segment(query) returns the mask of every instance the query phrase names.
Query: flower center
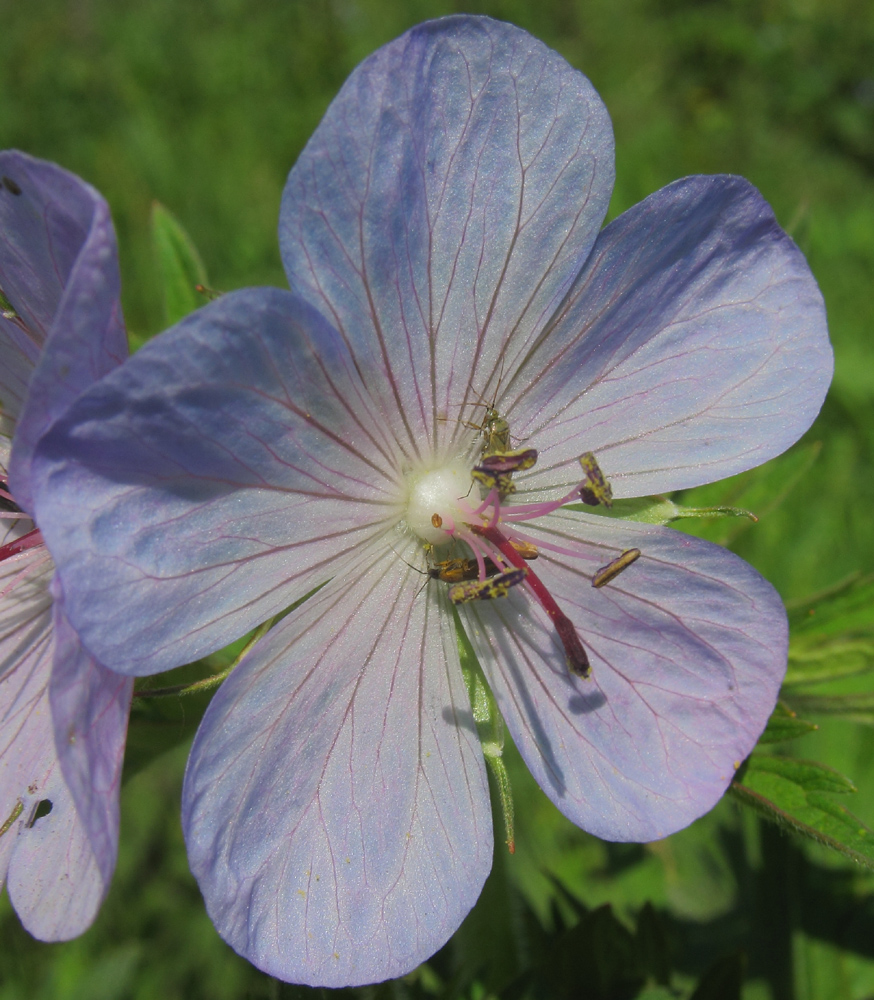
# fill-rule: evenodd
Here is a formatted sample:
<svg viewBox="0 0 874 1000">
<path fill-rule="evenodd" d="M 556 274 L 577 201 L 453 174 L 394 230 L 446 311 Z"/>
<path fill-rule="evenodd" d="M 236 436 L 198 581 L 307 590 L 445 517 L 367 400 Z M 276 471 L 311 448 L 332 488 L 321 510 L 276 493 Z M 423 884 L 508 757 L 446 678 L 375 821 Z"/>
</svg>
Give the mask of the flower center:
<svg viewBox="0 0 874 1000">
<path fill-rule="evenodd" d="M 427 545 L 439 545 L 449 542 L 457 526 L 471 519 L 472 510 L 481 504 L 481 493 L 479 487 L 472 481 L 470 464 L 459 458 L 439 468 L 412 474 L 408 481 L 409 489 L 406 516 L 407 526 Z"/>
<path fill-rule="evenodd" d="M 579 457 L 583 477 L 563 498 L 517 506 L 505 502 L 517 490 L 512 475 L 532 468 L 538 459 L 535 449 L 495 450 L 486 447 L 473 469 L 460 458 L 441 467 L 411 474 L 408 480 L 407 525 L 433 553 L 433 548 L 453 540 L 467 545 L 473 557 L 456 557 L 434 563 L 427 575 L 451 584 L 448 597 L 455 604 L 506 597 L 512 587 L 522 585 L 547 613 L 564 648 L 568 667 L 572 675 L 585 678 L 590 674 L 589 658 L 573 623 L 560 608 L 544 583 L 528 564 L 538 556 L 538 547 L 520 533 L 515 525 L 548 514 L 569 502 L 581 500 L 588 505 L 612 506 L 612 491 L 592 452 Z M 640 551 L 633 548 L 597 571 L 592 580 L 593 587 L 602 587 L 639 557 Z M 574 554 L 547 542 L 544 547 L 569 555 Z M 487 491 L 484 501 L 480 487 Z"/>
</svg>

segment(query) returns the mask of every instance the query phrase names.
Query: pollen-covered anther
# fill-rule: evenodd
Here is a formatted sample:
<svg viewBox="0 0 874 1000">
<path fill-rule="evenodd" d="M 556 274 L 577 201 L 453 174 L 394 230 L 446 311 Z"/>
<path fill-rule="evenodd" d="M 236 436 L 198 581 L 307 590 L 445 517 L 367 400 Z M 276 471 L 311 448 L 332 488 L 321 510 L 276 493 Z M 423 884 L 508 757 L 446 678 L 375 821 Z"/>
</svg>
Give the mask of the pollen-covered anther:
<svg viewBox="0 0 874 1000">
<path fill-rule="evenodd" d="M 604 475 L 593 453 L 587 451 L 579 458 L 585 477 L 579 488 L 579 495 L 583 502 L 590 506 L 602 505 L 608 508 L 612 507 L 613 498 L 611 485 Z"/>
<path fill-rule="evenodd" d="M 601 588 L 614 579 L 629 566 L 633 564 L 641 555 L 640 549 L 634 548 L 623 551 L 618 557 L 596 571 L 592 579 L 592 587 Z"/>
</svg>

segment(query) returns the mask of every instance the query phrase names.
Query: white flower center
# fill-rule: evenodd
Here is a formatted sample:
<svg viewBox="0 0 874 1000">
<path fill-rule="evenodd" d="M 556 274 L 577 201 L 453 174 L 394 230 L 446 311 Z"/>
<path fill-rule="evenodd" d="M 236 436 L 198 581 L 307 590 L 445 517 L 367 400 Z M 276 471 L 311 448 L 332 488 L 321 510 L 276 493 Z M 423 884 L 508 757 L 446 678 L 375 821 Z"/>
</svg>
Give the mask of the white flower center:
<svg viewBox="0 0 874 1000">
<path fill-rule="evenodd" d="M 438 468 L 411 474 L 408 479 L 408 495 L 406 519 L 407 526 L 427 544 L 439 545 L 450 541 L 450 533 L 455 526 L 469 520 L 471 509 L 479 506 L 482 498 L 478 485 L 472 481 L 470 464 L 460 459 Z"/>
</svg>

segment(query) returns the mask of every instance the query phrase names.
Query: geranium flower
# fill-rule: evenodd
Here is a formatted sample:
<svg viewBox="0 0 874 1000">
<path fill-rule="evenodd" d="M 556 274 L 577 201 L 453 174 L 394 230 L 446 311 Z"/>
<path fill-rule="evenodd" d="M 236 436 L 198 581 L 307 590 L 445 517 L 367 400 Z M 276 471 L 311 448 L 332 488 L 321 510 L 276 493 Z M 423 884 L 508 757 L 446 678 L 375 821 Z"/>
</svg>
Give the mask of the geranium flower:
<svg viewBox="0 0 874 1000">
<path fill-rule="evenodd" d="M 59 167 L 16 152 L 0 152 L 0 536 L 0 887 L 6 882 L 12 903 L 28 932 L 43 940 L 71 939 L 90 926 L 108 890 L 117 855 L 119 778 L 133 680 L 108 671 L 84 649 L 64 613 L 63 595 L 52 585 L 53 563 L 32 515 L 37 494 L 31 473 L 33 449 L 52 422 L 84 388 L 119 364 L 128 351 L 120 307 L 116 241 L 107 204 L 93 188 Z"/>
<path fill-rule="evenodd" d="M 786 662 L 787 622 L 778 595 L 752 568 L 727 551 L 662 527 L 626 523 L 576 509 L 572 503 L 687 488 L 747 469 L 785 450 L 814 420 L 829 382 L 832 364 L 821 298 L 805 262 L 758 193 L 740 177 L 691 177 L 655 193 L 600 232 L 614 177 L 609 116 L 586 78 L 522 30 L 483 18 L 454 17 L 420 26 L 374 54 L 351 75 L 290 174 L 280 213 L 281 250 L 293 293 L 263 287 L 227 294 L 156 339 L 84 396 L 41 446 L 38 517 L 57 556 L 70 616 L 89 647 L 112 667 L 143 675 L 197 658 L 310 595 L 259 642 L 215 695 L 195 739 L 184 784 L 183 819 L 191 864 L 219 933 L 242 955 L 282 980 L 330 986 L 370 982 L 404 974 L 442 945 L 471 907 L 490 868 L 493 840 L 485 767 L 460 666 L 450 595 L 463 599 L 457 609 L 515 742 L 544 791 L 571 821 L 603 838 L 634 841 L 664 837 L 712 807 L 755 742 L 773 706 Z M 450 558 L 474 560 L 476 577 L 451 592 L 439 564 Z M 605 587 L 605 566 L 641 556 Z M 539 548 L 535 563 L 520 555 L 526 542 Z"/>
</svg>

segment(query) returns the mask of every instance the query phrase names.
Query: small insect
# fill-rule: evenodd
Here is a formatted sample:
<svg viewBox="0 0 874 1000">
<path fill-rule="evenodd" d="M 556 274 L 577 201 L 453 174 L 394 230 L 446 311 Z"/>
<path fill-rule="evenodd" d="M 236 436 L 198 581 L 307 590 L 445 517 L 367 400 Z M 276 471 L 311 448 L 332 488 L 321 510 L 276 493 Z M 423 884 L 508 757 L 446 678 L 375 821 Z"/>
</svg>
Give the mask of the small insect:
<svg viewBox="0 0 874 1000">
<path fill-rule="evenodd" d="M 33 805 L 27 821 L 24 826 L 28 829 L 31 829 L 39 819 L 51 813 L 54 804 L 48 799 L 41 799 Z"/>
<path fill-rule="evenodd" d="M 580 495 L 583 502 L 590 506 L 597 506 L 601 504 L 608 508 L 612 507 L 612 487 L 604 475 L 593 453 L 587 452 L 581 456 L 579 460 L 587 480 L 587 485 L 580 488 Z"/>
<path fill-rule="evenodd" d="M 22 189 L 16 182 L 7 176 L 2 176 L 2 184 L 11 194 L 18 196 L 22 194 Z"/>
<path fill-rule="evenodd" d="M 441 561 L 436 563 L 428 569 L 428 577 L 448 583 L 457 583 L 465 581 L 475 581 L 479 579 L 479 564 L 475 558 L 454 558 Z M 538 555 L 537 547 L 530 543 L 513 540 L 511 544 L 523 559 L 530 560 L 536 559 Z M 491 578 L 503 571 L 490 557 L 485 557 L 483 561 L 486 578 Z"/>
<path fill-rule="evenodd" d="M 507 452 L 510 448 L 510 427 L 508 421 L 502 417 L 494 406 L 489 406 L 486 411 L 486 415 L 481 428 L 485 440 L 482 449 L 482 457 Z"/>
<path fill-rule="evenodd" d="M 641 552 L 637 547 L 623 551 L 618 557 L 596 571 L 592 579 L 592 587 L 601 588 L 613 580 L 640 557 Z"/>
<path fill-rule="evenodd" d="M 528 575 L 529 571 L 527 567 L 521 567 L 502 572 L 490 578 L 456 584 L 449 589 L 449 598 L 455 604 L 467 603 L 476 600 L 489 600 L 507 596 L 511 588 L 521 583 Z"/>
</svg>

